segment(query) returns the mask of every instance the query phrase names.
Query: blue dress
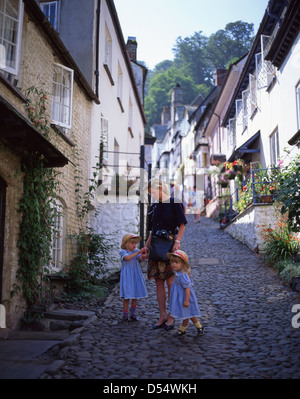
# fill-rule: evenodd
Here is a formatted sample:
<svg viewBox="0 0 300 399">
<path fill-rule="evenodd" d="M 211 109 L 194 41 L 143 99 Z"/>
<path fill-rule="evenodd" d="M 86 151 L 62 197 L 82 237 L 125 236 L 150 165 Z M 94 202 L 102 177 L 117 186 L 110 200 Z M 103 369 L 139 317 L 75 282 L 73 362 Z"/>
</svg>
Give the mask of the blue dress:
<svg viewBox="0 0 300 399">
<path fill-rule="evenodd" d="M 129 261 L 124 260 L 124 257 L 138 251 L 138 249 L 132 252 L 129 252 L 125 249 L 120 251 L 120 254 L 122 262 L 122 266 L 120 280 L 120 297 L 124 299 L 138 299 L 148 297 L 146 285 L 138 259 L 140 256 L 140 254 L 135 257 Z"/>
<path fill-rule="evenodd" d="M 175 272 L 175 278 L 171 288 L 169 306 L 170 313 L 173 317 L 181 319 L 188 319 L 194 317 L 200 317 L 200 311 L 198 305 L 196 296 L 194 290 L 192 286 L 193 284 L 188 274 L 183 272 Z M 189 307 L 185 307 L 183 306 L 185 299 L 185 289 L 190 287 L 190 294 Z"/>
</svg>

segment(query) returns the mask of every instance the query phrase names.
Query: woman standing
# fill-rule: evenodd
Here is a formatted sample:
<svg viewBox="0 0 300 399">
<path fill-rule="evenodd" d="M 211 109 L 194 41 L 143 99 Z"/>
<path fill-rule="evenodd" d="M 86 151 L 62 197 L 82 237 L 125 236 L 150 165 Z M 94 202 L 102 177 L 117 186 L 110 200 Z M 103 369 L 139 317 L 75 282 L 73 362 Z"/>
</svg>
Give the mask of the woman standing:
<svg viewBox="0 0 300 399">
<path fill-rule="evenodd" d="M 147 250 L 151 249 L 151 237 L 155 235 L 158 230 L 165 230 L 175 236 L 174 244 L 172 251 L 180 250 L 180 244 L 185 228 L 187 221 L 185 217 L 182 204 L 175 202 L 173 197 L 171 197 L 168 186 L 159 179 L 155 178 L 148 182 L 148 192 L 155 201 L 151 206 L 149 211 L 148 226 L 150 233 L 145 246 Z M 167 300 L 165 282 L 168 290 L 168 300 L 170 293 L 171 287 L 174 280 L 174 274 L 168 260 L 164 261 L 155 260 L 150 258 L 148 262 L 148 279 L 154 279 L 156 283 L 157 298 L 159 307 L 160 317 L 156 324 L 152 327 L 156 329 L 163 327 L 167 330 L 174 328 L 174 318 L 166 313 L 166 298 Z"/>
</svg>

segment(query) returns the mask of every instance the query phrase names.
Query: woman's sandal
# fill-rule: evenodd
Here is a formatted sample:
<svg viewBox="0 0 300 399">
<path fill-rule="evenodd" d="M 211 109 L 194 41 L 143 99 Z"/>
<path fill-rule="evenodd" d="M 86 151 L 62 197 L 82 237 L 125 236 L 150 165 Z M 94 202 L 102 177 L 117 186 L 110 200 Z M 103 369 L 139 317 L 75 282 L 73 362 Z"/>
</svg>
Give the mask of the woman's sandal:
<svg viewBox="0 0 300 399">
<path fill-rule="evenodd" d="M 158 329 L 164 327 L 167 320 L 164 320 L 166 321 L 162 321 L 164 322 L 162 323 L 158 325 L 159 324 L 154 324 L 153 327 L 153 329 Z"/>
<path fill-rule="evenodd" d="M 169 330 L 173 329 L 175 325 L 175 320 L 173 323 L 169 325 L 165 324 L 164 326 L 165 330 L 169 331 Z"/>
</svg>

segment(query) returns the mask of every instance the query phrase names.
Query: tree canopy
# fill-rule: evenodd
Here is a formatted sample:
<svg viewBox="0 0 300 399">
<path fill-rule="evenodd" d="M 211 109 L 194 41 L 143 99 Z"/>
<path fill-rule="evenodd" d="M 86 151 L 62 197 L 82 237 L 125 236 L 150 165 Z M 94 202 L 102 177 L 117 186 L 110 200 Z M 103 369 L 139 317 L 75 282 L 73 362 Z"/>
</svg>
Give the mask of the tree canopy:
<svg viewBox="0 0 300 399">
<path fill-rule="evenodd" d="M 145 111 L 148 123 L 148 127 L 156 123 L 160 123 L 160 117 L 163 107 L 170 104 L 171 91 L 178 82 L 183 89 L 184 104 L 189 105 L 200 93 L 205 97 L 211 89 L 213 85 L 213 77 L 215 69 L 220 68 L 227 68 L 229 64 L 245 55 L 249 50 L 254 37 L 254 24 L 241 21 L 237 21 L 228 24 L 222 29 L 207 37 L 200 31 L 195 33 L 191 36 L 186 38 L 178 37 L 173 48 L 174 60 L 165 60 L 156 65 L 153 71 L 149 71 L 147 85 L 146 83 Z"/>
</svg>

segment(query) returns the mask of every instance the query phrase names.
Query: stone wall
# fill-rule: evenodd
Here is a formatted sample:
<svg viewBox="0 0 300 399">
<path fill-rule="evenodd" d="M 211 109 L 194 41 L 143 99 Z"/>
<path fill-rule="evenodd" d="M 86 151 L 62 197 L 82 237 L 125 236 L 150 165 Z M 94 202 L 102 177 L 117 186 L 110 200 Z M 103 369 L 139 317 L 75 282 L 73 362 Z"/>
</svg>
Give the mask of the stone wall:
<svg viewBox="0 0 300 399">
<path fill-rule="evenodd" d="M 93 103 L 74 77 L 72 112 L 72 129 L 65 132 L 51 126 L 50 135 L 50 141 L 56 148 L 68 158 L 70 162 L 64 167 L 59 169 L 59 177 L 60 185 L 59 198 L 63 205 L 64 218 L 63 251 L 62 267 L 69 262 L 73 255 L 74 249 L 66 235 L 77 233 L 84 224 L 78 216 L 78 202 L 83 203 L 84 193 L 88 192 L 90 142 L 91 127 L 90 116 Z M 23 179 L 21 169 L 21 158 L 14 153 L 13 149 L 7 147 L 4 142 L 0 142 L 0 176 L 7 184 L 5 226 L 2 295 L 2 302 L 6 309 L 6 324 L 8 329 L 15 329 L 25 309 L 25 304 L 21 295 L 14 295 L 11 299 L 10 292 L 16 284 L 20 283 L 16 279 L 16 273 L 18 269 L 18 252 L 17 243 L 21 216 L 17 211 L 19 202 L 22 196 L 23 188 Z M 68 67 L 65 60 L 53 51 L 53 45 L 45 33 L 26 13 L 25 8 L 21 46 L 21 57 L 17 88 L 11 86 L 0 81 L 0 94 L 8 101 L 22 114 L 26 116 L 24 105 L 25 99 L 22 93 L 26 89 L 32 86 L 38 87 L 49 93 L 47 103 L 47 114 L 51 116 L 51 100 L 53 73 L 53 64 L 58 63 Z M 80 192 L 76 192 L 76 180 L 81 184 Z"/>
<path fill-rule="evenodd" d="M 274 227 L 278 220 L 274 206 L 271 204 L 252 204 L 243 212 L 236 217 L 224 230 L 232 236 L 241 242 L 245 244 L 250 248 L 255 251 L 261 252 L 263 249 L 263 242 L 260 236 L 262 226 Z"/>
</svg>

